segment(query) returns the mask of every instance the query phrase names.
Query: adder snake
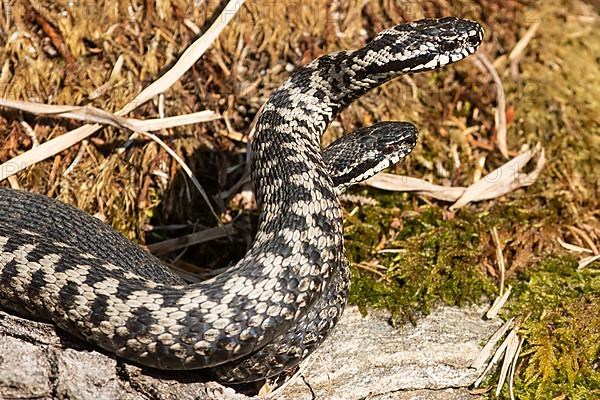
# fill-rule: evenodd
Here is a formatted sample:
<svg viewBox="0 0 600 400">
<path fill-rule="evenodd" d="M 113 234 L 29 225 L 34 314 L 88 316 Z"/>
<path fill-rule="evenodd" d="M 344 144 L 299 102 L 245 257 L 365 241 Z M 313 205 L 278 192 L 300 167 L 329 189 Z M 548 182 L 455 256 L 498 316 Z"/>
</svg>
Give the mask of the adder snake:
<svg viewBox="0 0 600 400">
<path fill-rule="evenodd" d="M 435 69 L 473 54 L 483 39 L 483 29 L 474 22 L 449 17 L 437 20 L 423 20 L 400 25 L 383 31 L 361 49 L 328 54 L 297 70 L 279 89 L 272 93 L 257 121 L 253 143 L 252 180 L 261 212 L 255 241 L 243 259 L 223 274 L 203 282 L 185 285 L 158 260 L 84 212 L 42 196 L 0 188 L 0 305 L 49 319 L 61 328 L 130 361 L 161 369 L 212 369 L 221 380 L 231 382 L 250 381 L 271 376 L 300 362 L 325 338 L 341 314 L 347 298 L 349 279 L 342 234 L 342 216 L 337 195 L 345 186 L 361 180 L 405 156 L 414 144 L 416 132 L 410 124 L 388 123 L 369 128 L 354 135 L 362 139 L 377 129 L 397 135 L 397 144 L 385 143 L 380 152 L 385 159 L 370 159 L 370 153 L 345 158 L 344 153 L 357 139 L 343 141 L 324 155 L 320 147 L 321 135 L 339 111 L 365 92 L 401 74 Z"/>
</svg>

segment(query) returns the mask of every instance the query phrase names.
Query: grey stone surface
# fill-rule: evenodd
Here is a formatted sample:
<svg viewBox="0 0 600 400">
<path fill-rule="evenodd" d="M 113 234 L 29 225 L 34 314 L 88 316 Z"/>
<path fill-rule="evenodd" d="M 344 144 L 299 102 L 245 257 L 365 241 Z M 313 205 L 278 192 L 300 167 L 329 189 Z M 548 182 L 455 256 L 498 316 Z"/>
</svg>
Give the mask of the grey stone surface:
<svg viewBox="0 0 600 400">
<path fill-rule="evenodd" d="M 45 397 L 51 395 L 50 376 L 50 364 L 43 349 L 14 337 L 3 337 L 0 341 L 0 398 L 32 398 Z M 14 351 L 14 349 L 19 349 L 19 351 Z"/>
<path fill-rule="evenodd" d="M 438 308 L 428 316 L 418 320 L 417 326 L 407 325 L 397 329 L 389 325 L 385 314 L 372 312 L 364 319 L 355 307 L 348 307 L 333 334 L 302 368 L 305 381 L 297 377 L 282 390 L 276 392 L 270 397 L 283 400 L 310 399 L 314 398 L 332 400 L 338 399 L 417 400 L 474 399 L 465 387 L 470 386 L 480 373 L 469 367 L 485 342 L 501 324 L 501 321 L 486 321 L 481 318 L 485 310 L 477 307 L 462 309 L 447 307 Z M 0 311 L 0 398 L 79 399 L 101 400 L 106 399 L 200 399 L 248 399 L 232 390 L 213 382 L 204 382 L 193 373 L 158 373 L 125 363 L 95 349 L 55 329 L 52 325 L 20 318 Z"/>
<path fill-rule="evenodd" d="M 407 325 L 397 329 L 388 324 L 386 314 L 372 313 L 363 318 L 355 307 L 348 307 L 331 337 L 318 349 L 303 369 L 304 380 L 297 378 L 281 392 L 276 394 L 278 399 L 312 399 L 311 388 L 317 399 L 342 399 L 347 400 L 367 398 L 373 399 L 468 399 L 472 397 L 465 389 L 447 390 L 451 388 L 465 388 L 472 384 L 481 372 L 470 367 L 488 338 L 501 326 L 501 320 L 487 321 L 481 318 L 486 309 L 475 307 L 463 309 L 451 307 L 443 307 L 436 309 L 428 316 L 418 320 L 417 326 Z"/>
<path fill-rule="evenodd" d="M 59 379 L 56 383 L 55 390 L 56 396 L 64 398 L 108 400 L 118 398 L 120 390 L 119 378 L 115 373 L 117 366 L 116 360 L 93 351 L 79 351 L 68 348 L 64 349 L 52 349 L 56 363 L 56 372 L 57 376 L 71 377 L 78 377 L 75 379 Z"/>
<path fill-rule="evenodd" d="M 471 395 L 467 389 L 463 388 L 452 389 L 430 390 L 412 390 L 373 396 L 369 397 L 369 400 L 475 400 L 479 396 Z"/>
<path fill-rule="evenodd" d="M 175 400 L 241 400 L 249 398 L 213 382 L 203 382 L 200 374 L 171 373 L 171 374 L 150 371 L 125 363 L 59 331 L 53 325 L 28 320 L 0 311 L 0 399 L 14 398 L 100 400 L 142 400 L 146 399 Z"/>
</svg>

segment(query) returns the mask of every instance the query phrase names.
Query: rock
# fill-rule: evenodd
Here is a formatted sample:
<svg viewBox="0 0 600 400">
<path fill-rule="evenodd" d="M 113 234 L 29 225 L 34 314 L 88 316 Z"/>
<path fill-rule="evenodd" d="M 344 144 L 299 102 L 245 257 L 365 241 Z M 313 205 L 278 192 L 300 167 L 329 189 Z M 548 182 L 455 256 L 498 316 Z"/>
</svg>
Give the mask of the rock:
<svg viewBox="0 0 600 400">
<path fill-rule="evenodd" d="M 0 398 L 43 398 L 51 395 L 50 374 L 51 366 L 43 349 L 20 339 L 12 337 L 2 337 L 0 340 Z"/>
<path fill-rule="evenodd" d="M 452 307 L 441 307 L 433 310 L 431 314 L 417 321 L 417 326 L 407 325 L 397 329 L 391 326 L 386 315 L 379 312 L 372 312 L 363 318 L 356 307 L 348 307 L 333 333 L 301 369 L 304 379 L 296 379 L 276 395 L 278 399 L 342 399 L 347 400 L 367 398 L 375 399 L 468 399 L 472 397 L 466 389 L 449 389 L 469 387 L 482 372 L 469 367 L 485 343 L 502 324 L 500 320 L 487 321 L 482 319 L 485 309 L 477 307 L 463 309 Z"/>
<path fill-rule="evenodd" d="M 13 398 L 100 400 L 108 399 L 135 400 L 141 399 L 180 400 L 241 400 L 249 398 L 217 383 L 203 381 L 201 373 L 166 373 L 148 370 L 128 364 L 96 349 L 58 330 L 52 325 L 21 318 L 0 311 L 0 399 Z"/>
<path fill-rule="evenodd" d="M 481 372 L 469 367 L 486 341 L 501 324 L 500 320 L 486 321 L 481 318 L 485 309 L 474 307 L 464 309 L 445 307 L 437 308 L 428 316 L 418 320 L 417 326 L 407 325 L 397 329 L 389 325 L 387 316 L 380 312 L 373 312 L 363 318 L 356 307 L 348 307 L 332 335 L 301 368 L 304 379 L 294 378 L 292 382 L 273 394 L 276 399 L 339 399 L 350 400 L 363 398 L 376 399 L 413 399 L 428 400 L 473 398 L 465 388 L 472 384 Z M 203 381 L 200 372 L 163 372 L 145 369 L 124 362 L 58 330 L 52 325 L 20 318 L 0 311 L 0 398 L 80 399 L 84 400 L 119 399 L 182 399 L 241 400 L 249 398 L 217 383 Z"/>
</svg>

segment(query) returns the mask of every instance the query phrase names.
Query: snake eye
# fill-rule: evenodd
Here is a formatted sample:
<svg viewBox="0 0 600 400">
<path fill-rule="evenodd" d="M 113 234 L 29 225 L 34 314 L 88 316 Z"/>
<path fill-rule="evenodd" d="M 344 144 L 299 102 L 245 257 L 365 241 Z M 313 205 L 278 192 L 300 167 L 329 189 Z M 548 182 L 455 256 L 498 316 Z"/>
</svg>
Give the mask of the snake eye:
<svg viewBox="0 0 600 400">
<path fill-rule="evenodd" d="M 480 38 L 476 36 L 470 36 L 467 40 L 470 45 L 473 46 L 478 46 L 480 42 Z"/>
<path fill-rule="evenodd" d="M 387 155 L 392 154 L 395 150 L 396 152 L 396 146 L 389 144 L 387 145 L 386 145 L 381 148 L 381 152 L 385 155 Z"/>
<path fill-rule="evenodd" d="M 444 52 L 450 52 L 458 48 L 458 42 L 452 41 L 448 41 L 446 42 L 442 42 L 440 45 L 440 49 Z"/>
</svg>

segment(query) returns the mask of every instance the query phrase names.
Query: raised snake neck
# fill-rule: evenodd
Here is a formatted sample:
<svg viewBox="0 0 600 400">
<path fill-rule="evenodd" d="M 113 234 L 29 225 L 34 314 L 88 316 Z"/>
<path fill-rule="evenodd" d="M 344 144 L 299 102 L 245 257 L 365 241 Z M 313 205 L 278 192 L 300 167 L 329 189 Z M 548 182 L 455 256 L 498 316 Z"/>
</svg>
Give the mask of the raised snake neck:
<svg viewBox="0 0 600 400">
<path fill-rule="evenodd" d="M 196 369 L 226 365 L 216 369 L 222 379 L 233 381 L 250 380 L 272 375 L 298 362 L 319 344 L 338 320 L 346 300 L 348 284 L 347 262 L 343 252 L 342 218 L 334 186 L 324 164 L 320 146 L 321 135 L 338 112 L 363 93 L 402 73 L 435 69 L 473 53 L 483 38 L 482 28 L 474 22 L 452 18 L 440 20 L 424 20 L 396 26 L 381 33 L 360 50 L 327 55 L 298 70 L 271 96 L 258 119 L 253 143 L 252 178 L 261 212 L 257 236 L 246 256 L 234 267 L 217 277 L 192 285 L 175 284 L 158 261 L 85 213 L 43 197 L 4 189 L 0 191 L 0 300 L 2 304 L 48 318 L 62 328 L 126 359 L 148 366 L 164 369 Z"/>
</svg>

